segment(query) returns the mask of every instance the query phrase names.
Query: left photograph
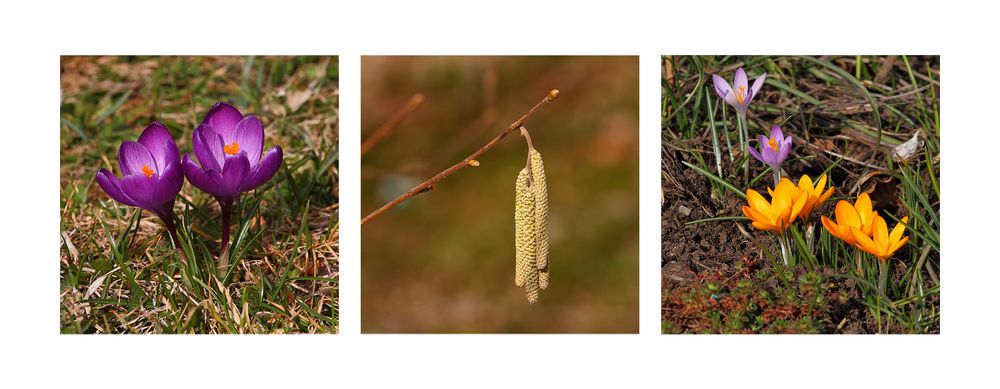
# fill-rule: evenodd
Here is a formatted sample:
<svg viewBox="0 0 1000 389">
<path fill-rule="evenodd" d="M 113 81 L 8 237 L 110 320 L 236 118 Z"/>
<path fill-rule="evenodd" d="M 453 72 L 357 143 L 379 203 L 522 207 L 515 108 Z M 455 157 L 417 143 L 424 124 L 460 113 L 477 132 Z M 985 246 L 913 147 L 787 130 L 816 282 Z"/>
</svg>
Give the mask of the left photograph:
<svg viewBox="0 0 1000 389">
<path fill-rule="evenodd" d="M 63 56 L 60 60 L 60 332 L 65 334 L 152 333 L 226 334 L 275 333 L 338 333 L 339 236 L 338 57 L 199 57 Z"/>
</svg>

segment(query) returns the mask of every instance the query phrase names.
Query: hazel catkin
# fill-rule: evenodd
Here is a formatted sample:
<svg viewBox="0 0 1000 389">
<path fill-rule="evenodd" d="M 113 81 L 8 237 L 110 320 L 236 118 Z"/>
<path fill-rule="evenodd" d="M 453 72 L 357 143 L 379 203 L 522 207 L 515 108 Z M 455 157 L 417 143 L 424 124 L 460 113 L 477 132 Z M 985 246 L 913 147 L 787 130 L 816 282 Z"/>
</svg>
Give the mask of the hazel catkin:
<svg viewBox="0 0 1000 389">
<path fill-rule="evenodd" d="M 548 216 L 547 191 L 541 155 L 536 150 L 530 149 L 528 166 L 521 170 L 515 184 L 515 285 L 525 288 L 525 294 L 530 304 L 537 302 L 540 290 L 547 288 L 549 279 L 547 220 Z"/>
</svg>

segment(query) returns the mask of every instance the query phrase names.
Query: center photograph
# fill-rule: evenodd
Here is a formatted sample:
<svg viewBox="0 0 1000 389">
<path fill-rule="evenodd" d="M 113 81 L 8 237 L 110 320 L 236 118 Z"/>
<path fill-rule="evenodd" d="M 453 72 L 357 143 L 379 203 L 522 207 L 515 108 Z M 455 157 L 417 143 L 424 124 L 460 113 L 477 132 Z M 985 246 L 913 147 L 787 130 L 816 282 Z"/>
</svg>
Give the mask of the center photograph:
<svg viewBox="0 0 1000 389">
<path fill-rule="evenodd" d="M 639 177 L 638 138 L 639 94 L 638 57 L 569 56 L 539 57 L 362 56 L 361 135 L 362 333 L 638 333 L 639 307 Z"/>
</svg>

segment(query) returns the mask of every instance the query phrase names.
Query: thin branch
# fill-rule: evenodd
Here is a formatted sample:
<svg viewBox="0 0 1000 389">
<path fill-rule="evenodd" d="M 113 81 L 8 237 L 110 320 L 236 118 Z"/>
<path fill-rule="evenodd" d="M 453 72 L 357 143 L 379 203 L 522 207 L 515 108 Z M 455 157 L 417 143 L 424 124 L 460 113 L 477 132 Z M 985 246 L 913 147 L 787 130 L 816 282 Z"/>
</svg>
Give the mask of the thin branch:
<svg viewBox="0 0 1000 389">
<path fill-rule="evenodd" d="M 466 158 L 434 176 L 426 181 L 418 185 L 364 217 L 361 221 L 362 225 L 392 208 L 412 197 L 423 192 L 433 189 L 434 184 L 453 174 L 464 167 L 477 165 L 477 163 L 471 162 L 484 153 L 495 146 L 502 139 L 515 130 L 519 129 L 530 116 L 538 109 L 542 106 L 554 100 L 559 94 L 559 90 L 553 89 L 540 101 L 502 132 L 485 145 Z"/>
<path fill-rule="evenodd" d="M 362 143 L 360 153 L 362 157 L 376 145 L 390 135 L 400 123 L 424 103 L 424 95 L 420 92 L 411 97 L 408 103 L 393 115 L 387 122 L 377 129 L 367 138 Z"/>
</svg>

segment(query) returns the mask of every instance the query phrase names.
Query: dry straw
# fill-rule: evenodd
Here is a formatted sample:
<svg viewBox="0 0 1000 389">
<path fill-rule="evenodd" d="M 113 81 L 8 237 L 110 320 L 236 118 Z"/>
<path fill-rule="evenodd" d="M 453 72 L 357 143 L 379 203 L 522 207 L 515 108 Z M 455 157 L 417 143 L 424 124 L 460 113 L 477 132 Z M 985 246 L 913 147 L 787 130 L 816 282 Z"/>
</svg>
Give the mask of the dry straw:
<svg viewBox="0 0 1000 389">
<path fill-rule="evenodd" d="M 515 184 L 515 284 L 519 287 L 524 287 L 528 301 L 533 304 L 538 301 L 539 289 L 547 289 L 549 278 L 548 253 L 549 249 L 548 232 L 548 203 L 544 167 L 541 155 L 533 147 L 526 129 L 522 127 L 521 132 L 528 141 L 529 151 L 527 166 L 520 171 Z"/>
</svg>

